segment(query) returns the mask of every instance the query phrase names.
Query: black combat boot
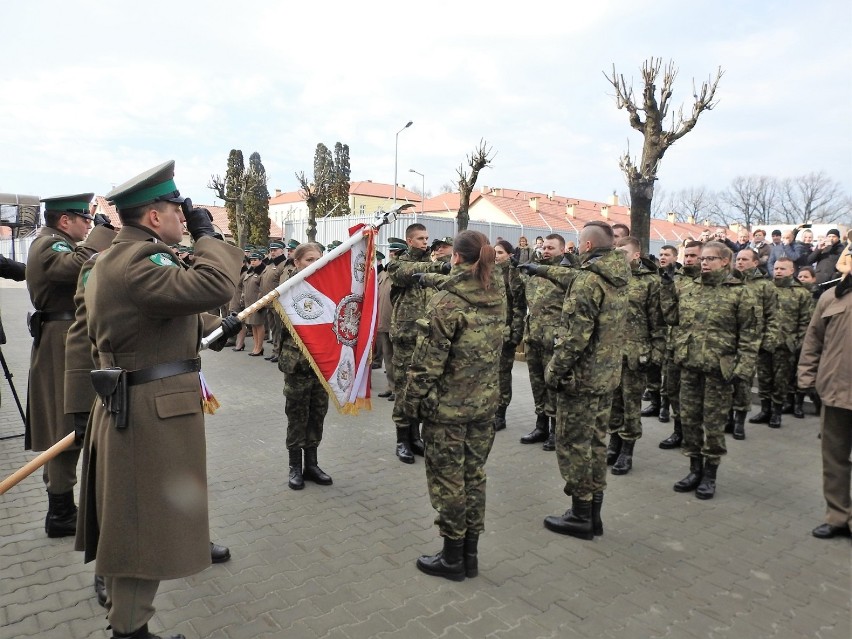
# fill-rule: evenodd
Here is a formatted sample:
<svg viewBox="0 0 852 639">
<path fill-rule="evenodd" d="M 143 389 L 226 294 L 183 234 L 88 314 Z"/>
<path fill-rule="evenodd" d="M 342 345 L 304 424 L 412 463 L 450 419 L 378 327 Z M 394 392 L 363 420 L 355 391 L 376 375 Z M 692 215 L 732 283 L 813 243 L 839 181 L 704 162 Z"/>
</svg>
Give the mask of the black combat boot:
<svg viewBox="0 0 852 639">
<path fill-rule="evenodd" d="M 782 414 L 792 414 L 793 410 L 794 398 L 792 392 L 788 392 L 782 404 Z"/>
<path fill-rule="evenodd" d="M 591 517 L 592 515 L 593 532 L 594 536 L 599 536 L 603 535 L 603 527 L 601 517 L 601 513 L 603 498 L 603 492 L 593 494 L 592 506 Z"/>
<path fill-rule="evenodd" d="M 549 516 L 544 519 L 544 525 L 547 529 L 560 534 L 568 535 L 582 539 L 589 540 L 593 539 L 594 533 L 592 518 L 592 500 L 583 501 L 572 495 L 572 507 L 563 516 Z"/>
<path fill-rule="evenodd" d="M 541 448 L 545 451 L 556 451 L 555 437 L 556 419 L 553 415 L 549 419 L 550 421 L 549 434 L 547 439 Z"/>
<path fill-rule="evenodd" d="M 302 448 L 294 448 L 288 449 L 289 457 L 289 474 L 288 487 L 294 490 L 300 490 L 304 488 L 304 482 L 302 464 Z"/>
<path fill-rule="evenodd" d="M 97 601 L 100 606 L 105 607 L 107 600 L 107 593 L 104 578 L 103 576 L 95 575 L 94 580 L 94 588 L 96 596 Z"/>
<path fill-rule="evenodd" d="M 768 423 L 771 415 L 771 404 L 770 400 L 761 399 L 761 410 L 755 415 L 748 420 L 749 423 L 754 424 Z"/>
<path fill-rule="evenodd" d="M 499 405 L 494 419 L 494 426 L 495 432 L 500 431 L 506 429 L 507 424 L 506 421 L 506 417 L 507 405 Z"/>
<path fill-rule="evenodd" d="M 661 398 L 659 392 L 652 392 L 651 395 L 650 404 L 645 408 L 641 410 L 641 416 L 645 417 L 652 416 L 656 416 L 659 414 L 661 406 Z"/>
<path fill-rule="evenodd" d="M 184 634 L 172 635 L 166 637 L 162 637 L 159 635 L 154 635 L 149 632 L 147 623 L 132 633 L 126 634 L 119 633 L 113 629 L 112 639 L 120 638 L 121 639 L 185 639 Z"/>
<path fill-rule="evenodd" d="M 424 456 L 425 452 L 425 446 L 420 434 L 420 423 L 415 423 L 410 426 L 410 444 L 411 452 L 415 454 L 415 455 Z"/>
<path fill-rule="evenodd" d="M 796 391 L 794 395 L 793 416 L 800 419 L 804 419 L 803 401 L 804 403 L 804 393 Z"/>
<path fill-rule="evenodd" d="M 625 475 L 632 469 L 632 457 L 635 444 L 635 440 L 622 440 L 621 449 L 617 459 L 612 467 L 612 474 L 617 475 Z"/>
<path fill-rule="evenodd" d="M 670 449 L 679 448 L 681 445 L 683 440 L 682 427 L 682 423 L 679 418 L 675 418 L 673 431 L 671 435 L 659 443 L 659 448 L 664 449 Z"/>
<path fill-rule="evenodd" d="M 76 535 L 77 509 L 74 500 L 73 490 L 65 493 L 59 494 L 48 493 L 49 507 L 45 522 L 45 531 L 48 537 L 53 538 L 57 538 Z"/>
<path fill-rule="evenodd" d="M 612 466 L 618 458 L 622 447 L 622 440 L 620 435 L 616 432 L 610 434 L 606 452 L 606 462 L 608 466 Z"/>
<path fill-rule="evenodd" d="M 734 410 L 734 419 L 733 438 L 737 440 L 744 440 L 745 436 L 744 425 L 747 412 L 742 410 Z"/>
<path fill-rule="evenodd" d="M 781 427 L 782 415 L 783 409 L 782 404 L 772 403 L 770 417 L 768 425 L 771 428 L 777 429 Z"/>
<path fill-rule="evenodd" d="M 673 487 L 674 491 L 679 492 L 690 492 L 696 489 L 701 482 L 703 474 L 702 458 L 700 456 L 690 457 L 690 471 L 688 475 L 681 480 L 675 483 Z"/>
<path fill-rule="evenodd" d="M 334 480 L 318 466 L 317 455 L 317 447 L 309 447 L 304 449 L 304 468 L 303 479 L 312 481 L 320 485 L 332 485 Z"/>
<path fill-rule="evenodd" d="M 642 401 L 651 401 L 652 397 L 652 393 L 650 389 L 646 388 L 643 393 L 642 397 Z"/>
<path fill-rule="evenodd" d="M 396 454 L 402 463 L 412 464 L 415 462 L 414 454 L 411 450 L 409 441 L 410 435 L 410 428 L 406 426 L 404 427 L 397 427 L 397 439 Z"/>
<path fill-rule="evenodd" d="M 658 417 L 658 421 L 662 423 L 668 423 L 670 420 L 670 401 L 666 398 L 661 398 L 661 406 Z"/>
<path fill-rule="evenodd" d="M 696 496 L 698 499 L 707 500 L 713 498 L 715 494 L 718 463 L 713 464 L 708 461 L 704 466 L 702 479 L 696 490 Z"/>
<path fill-rule="evenodd" d="M 724 428 L 724 433 L 729 434 L 733 433 L 734 425 L 734 419 L 733 410 L 729 410 Z"/>
<path fill-rule="evenodd" d="M 463 554 L 465 573 L 466 578 L 473 578 L 478 576 L 478 545 L 479 533 L 467 531 L 464 539 Z"/>
<path fill-rule="evenodd" d="M 533 431 L 526 435 L 520 438 L 520 443 L 525 444 L 529 444 L 540 443 L 546 441 L 549 435 L 549 419 L 547 415 L 540 414 L 542 415 L 537 415 L 536 423 Z"/>
<path fill-rule="evenodd" d="M 429 575 L 442 577 L 454 581 L 463 581 L 465 577 L 465 565 L 463 555 L 465 539 L 453 540 L 444 537 L 443 550 L 434 555 L 423 555 L 417 560 L 416 565 L 419 570 Z"/>
</svg>

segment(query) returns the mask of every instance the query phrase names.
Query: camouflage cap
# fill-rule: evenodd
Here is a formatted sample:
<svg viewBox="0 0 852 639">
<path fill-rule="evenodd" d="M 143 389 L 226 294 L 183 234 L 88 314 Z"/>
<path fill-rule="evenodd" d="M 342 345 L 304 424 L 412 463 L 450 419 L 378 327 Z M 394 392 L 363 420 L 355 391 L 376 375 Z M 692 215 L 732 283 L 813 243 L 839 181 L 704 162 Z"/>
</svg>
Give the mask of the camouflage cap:
<svg viewBox="0 0 852 639">
<path fill-rule="evenodd" d="M 152 168 L 128 180 L 108 193 L 105 198 L 112 203 L 120 210 L 124 210 L 152 203 L 158 201 L 167 201 L 181 204 L 185 198 L 181 197 L 174 181 L 174 172 L 175 162 L 171 160 Z"/>
<path fill-rule="evenodd" d="M 90 220 L 94 219 L 90 211 L 90 204 L 94 197 L 94 193 L 83 193 L 79 194 L 56 196 L 42 199 L 46 211 L 57 212 L 64 212 L 76 214 L 86 219 Z"/>
</svg>

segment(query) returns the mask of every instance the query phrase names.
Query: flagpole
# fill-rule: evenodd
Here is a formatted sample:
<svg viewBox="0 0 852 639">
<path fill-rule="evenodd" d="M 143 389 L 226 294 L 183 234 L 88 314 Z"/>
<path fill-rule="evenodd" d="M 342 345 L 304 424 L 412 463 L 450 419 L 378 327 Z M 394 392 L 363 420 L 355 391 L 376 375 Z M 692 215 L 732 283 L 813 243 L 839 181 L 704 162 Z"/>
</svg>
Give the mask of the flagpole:
<svg viewBox="0 0 852 639">
<path fill-rule="evenodd" d="M 375 232 L 380 227 L 395 221 L 400 212 L 415 205 L 411 203 L 407 203 L 387 212 L 379 211 L 375 217 L 381 218 L 378 223 L 366 226 L 361 232 L 353 235 L 330 252 L 304 269 L 295 273 L 287 280 L 242 311 L 236 316 L 241 322 L 248 317 L 271 304 L 287 290 L 305 279 L 330 262 L 346 252 L 354 245 L 360 242 L 365 233 Z M 220 326 L 201 340 L 201 350 L 206 349 L 212 343 L 221 337 L 223 332 Z"/>
</svg>

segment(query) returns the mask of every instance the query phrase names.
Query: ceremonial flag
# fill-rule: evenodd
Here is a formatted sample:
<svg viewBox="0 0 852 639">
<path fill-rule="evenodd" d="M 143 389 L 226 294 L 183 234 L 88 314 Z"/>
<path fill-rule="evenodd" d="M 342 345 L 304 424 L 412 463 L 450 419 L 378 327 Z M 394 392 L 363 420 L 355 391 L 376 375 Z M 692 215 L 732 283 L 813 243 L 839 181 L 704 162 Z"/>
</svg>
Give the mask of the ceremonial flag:
<svg viewBox="0 0 852 639">
<path fill-rule="evenodd" d="M 333 400 L 338 410 L 344 414 L 356 414 L 360 408 L 371 409 L 370 400 L 371 352 L 377 317 L 377 289 L 375 271 L 375 228 L 360 224 L 349 229 L 350 240 L 343 244 L 351 244 L 347 250 L 331 258 L 303 280 L 286 289 L 274 302 L 275 309 Z M 359 240 L 353 241 L 357 233 Z"/>
</svg>

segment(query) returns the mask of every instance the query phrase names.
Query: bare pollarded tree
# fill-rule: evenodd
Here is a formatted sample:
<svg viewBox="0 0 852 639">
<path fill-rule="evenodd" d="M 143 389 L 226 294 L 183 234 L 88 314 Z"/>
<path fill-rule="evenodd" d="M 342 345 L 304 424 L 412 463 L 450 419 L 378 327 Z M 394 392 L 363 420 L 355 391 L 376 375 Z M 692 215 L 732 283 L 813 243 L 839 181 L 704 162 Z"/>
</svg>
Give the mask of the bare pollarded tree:
<svg viewBox="0 0 852 639">
<path fill-rule="evenodd" d="M 617 108 L 627 110 L 631 127 L 643 134 L 644 139 L 641 157 L 638 162 L 630 156 L 629 148 L 619 160 L 619 166 L 625 175 L 630 192 L 631 212 L 631 235 L 639 239 L 644 252 L 648 251 L 650 231 L 651 207 L 660 163 L 668 148 L 694 128 L 701 113 L 716 107 L 715 93 L 723 72 L 720 67 L 715 76 L 702 83 L 697 90 L 693 84 L 694 101 L 690 117 L 685 117 L 682 105 L 673 113 L 667 127 L 666 122 L 669 115 L 674 82 L 679 72 L 671 60 L 663 69 L 662 58 L 651 58 L 645 61 L 641 69 L 643 85 L 641 102 L 637 100 L 632 87 L 621 74 L 617 74 L 613 64 L 612 76 L 604 75 L 615 90 Z M 657 82 L 662 71 L 662 84 L 657 95 Z"/>
<path fill-rule="evenodd" d="M 492 154 L 492 148 L 482 139 L 476 149 L 466 158 L 467 169 L 463 163 L 457 170 L 458 179 L 457 184 L 460 196 L 459 208 L 457 215 L 457 233 L 467 229 L 469 221 L 469 214 L 470 198 L 481 170 L 490 165 L 496 154 Z"/>
</svg>

